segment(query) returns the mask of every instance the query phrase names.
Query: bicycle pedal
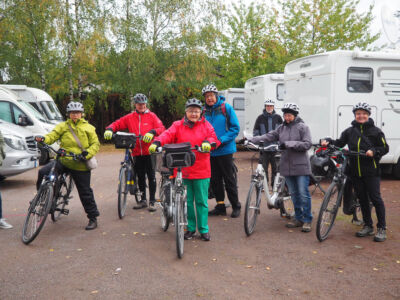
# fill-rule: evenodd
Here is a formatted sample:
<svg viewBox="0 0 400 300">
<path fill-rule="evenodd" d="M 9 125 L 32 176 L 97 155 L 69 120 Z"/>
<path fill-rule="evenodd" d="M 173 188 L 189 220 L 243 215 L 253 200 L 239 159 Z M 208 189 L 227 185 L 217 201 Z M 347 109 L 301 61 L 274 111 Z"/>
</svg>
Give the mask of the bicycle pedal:
<svg viewBox="0 0 400 300">
<path fill-rule="evenodd" d="M 69 209 L 62 209 L 61 212 L 62 214 L 67 215 L 69 214 Z"/>
</svg>

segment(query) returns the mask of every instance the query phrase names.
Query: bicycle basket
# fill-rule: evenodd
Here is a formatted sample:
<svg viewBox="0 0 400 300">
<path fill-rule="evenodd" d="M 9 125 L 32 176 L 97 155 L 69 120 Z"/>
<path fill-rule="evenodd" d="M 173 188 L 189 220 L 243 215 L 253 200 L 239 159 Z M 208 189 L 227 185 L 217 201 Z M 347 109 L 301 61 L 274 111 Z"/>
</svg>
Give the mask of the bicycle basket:
<svg viewBox="0 0 400 300">
<path fill-rule="evenodd" d="M 324 156 L 312 155 L 310 159 L 311 167 L 313 175 L 318 176 L 327 176 L 329 168 L 330 161 L 328 156 Z"/>
<path fill-rule="evenodd" d="M 165 151 L 163 161 L 164 165 L 168 168 L 187 167 L 192 166 L 195 162 L 195 154 L 191 150 L 191 143 L 181 143 L 179 144 L 170 144 L 163 147 Z"/>
<path fill-rule="evenodd" d="M 115 148 L 120 149 L 125 149 L 134 148 L 136 144 L 136 135 L 132 133 L 118 132 L 117 132 L 114 138 L 114 140 Z"/>
</svg>

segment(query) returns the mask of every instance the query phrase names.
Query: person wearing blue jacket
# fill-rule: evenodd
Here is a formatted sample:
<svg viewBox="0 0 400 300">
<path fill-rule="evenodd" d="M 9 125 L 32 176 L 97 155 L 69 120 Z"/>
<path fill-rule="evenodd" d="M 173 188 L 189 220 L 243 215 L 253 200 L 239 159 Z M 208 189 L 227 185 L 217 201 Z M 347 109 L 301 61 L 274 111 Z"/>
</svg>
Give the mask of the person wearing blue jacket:
<svg viewBox="0 0 400 300">
<path fill-rule="evenodd" d="M 227 193 L 228 199 L 232 206 L 232 211 L 231 218 L 238 218 L 240 214 L 241 205 L 238 198 L 238 192 L 236 170 L 233 160 L 233 155 L 236 151 L 236 144 L 235 139 L 239 133 L 240 129 L 239 122 L 235 112 L 232 106 L 225 102 L 225 97 L 218 95 L 218 89 L 212 84 L 206 86 L 201 90 L 206 102 L 205 109 L 205 118 L 214 127 L 217 137 L 221 144 L 218 148 L 211 152 L 211 178 L 210 185 L 215 195 L 217 204 L 213 210 L 209 211 L 209 216 L 226 215 L 226 208 L 224 202 L 225 195 L 224 186 Z"/>
</svg>

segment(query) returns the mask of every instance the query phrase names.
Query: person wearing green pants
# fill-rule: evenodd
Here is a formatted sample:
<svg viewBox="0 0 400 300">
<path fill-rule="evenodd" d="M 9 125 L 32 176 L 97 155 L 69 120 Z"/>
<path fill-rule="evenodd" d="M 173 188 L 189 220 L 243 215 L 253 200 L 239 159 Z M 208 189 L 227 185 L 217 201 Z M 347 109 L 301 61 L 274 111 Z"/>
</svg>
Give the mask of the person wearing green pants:
<svg viewBox="0 0 400 300">
<path fill-rule="evenodd" d="M 202 102 L 197 99 L 194 98 L 187 100 L 185 107 L 185 114 L 184 118 L 173 123 L 172 126 L 165 131 L 159 136 L 155 138 L 153 143 L 149 148 L 149 153 L 154 153 L 159 146 L 167 144 L 175 144 L 179 143 L 190 142 L 192 148 L 196 145 L 201 146 L 201 151 L 193 150 L 195 157 L 195 161 L 193 165 L 182 169 L 183 182 L 187 187 L 187 197 L 188 227 L 185 236 L 186 240 L 191 239 L 195 236 L 196 230 L 196 223 L 202 240 L 209 241 L 210 237 L 208 225 L 208 190 L 211 174 L 210 156 L 211 144 L 220 145 L 213 127 L 202 115 Z M 195 212 L 194 203 L 196 207 L 196 214 Z"/>
</svg>

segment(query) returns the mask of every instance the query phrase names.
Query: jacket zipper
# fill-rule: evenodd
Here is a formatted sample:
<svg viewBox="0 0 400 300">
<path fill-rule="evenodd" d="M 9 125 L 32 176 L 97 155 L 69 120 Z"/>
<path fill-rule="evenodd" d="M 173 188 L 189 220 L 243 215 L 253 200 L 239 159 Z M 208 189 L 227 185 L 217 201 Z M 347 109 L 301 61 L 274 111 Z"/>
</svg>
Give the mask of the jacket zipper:
<svg viewBox="0 0 400 300">
<path fill-rule="evenodd" d="M 139 136 L 141 133 L 141 117 L 140 113 L 138 113 L 139 119 Z M 139 142 L 141 157 L 143 154 L 142 149 L 142 145 L 139 137 Z"/>
<path fill-rule="evenodd" d="M 360 155 L 357 156 L 358 165 L 359 177 L 361 177 L 361 173 L 360 160 Z M 361 137 L 360 135 L 357 146 L 358 150 L 359 153 L 360 151 L 360 147 Z M 363 129 L 362 125 L 360 125 L 361 133 L 361 134 L 363 133 Z"/>
</svg>

